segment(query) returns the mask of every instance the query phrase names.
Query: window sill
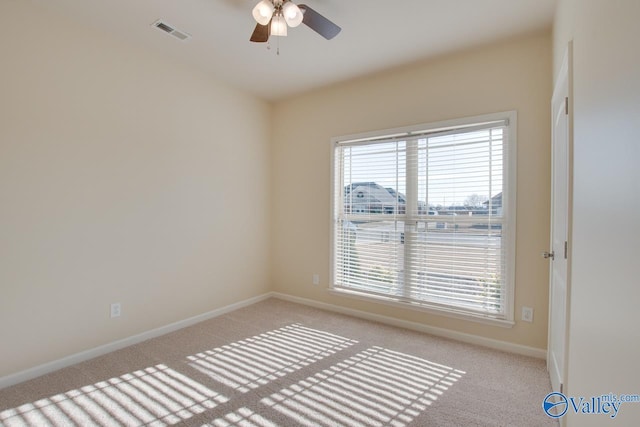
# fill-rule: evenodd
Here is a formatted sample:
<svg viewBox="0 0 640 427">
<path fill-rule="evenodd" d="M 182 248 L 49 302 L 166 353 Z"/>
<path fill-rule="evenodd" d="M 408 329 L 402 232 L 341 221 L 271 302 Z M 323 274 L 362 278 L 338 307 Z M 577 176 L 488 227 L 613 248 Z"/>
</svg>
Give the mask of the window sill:
<svg viewBox="0 0 640 427">
<path fill-rule="evenodd" d="M 368 294 L 361 292 L 343 289 L 334 289 L 330 288 L 329 293 L 336 295 L 357 299 L 364 301 L 379 303 L 399 308 L 408 309 L 425 312 L 437 315 L 449 317 L 479 323 L 506 328 L 512 328 L 516 323 L 512 320 L 501 319 L 459 311 L 453 309 L 449 309 L 400 301 L 390 298 Z"/>
</svg>

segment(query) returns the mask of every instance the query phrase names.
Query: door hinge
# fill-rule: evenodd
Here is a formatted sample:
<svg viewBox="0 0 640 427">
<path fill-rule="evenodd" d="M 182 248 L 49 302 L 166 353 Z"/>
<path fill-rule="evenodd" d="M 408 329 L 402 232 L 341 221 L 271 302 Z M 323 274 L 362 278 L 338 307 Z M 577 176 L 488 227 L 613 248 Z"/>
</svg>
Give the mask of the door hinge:
<svg viewBox="0 0 640 427">
<path fill-rule="evenodd" d="M 569 113 L 569 101 L 568 97 L 565 97 L 565 115 L 568 115 Z"/>
<path fill-rule="evenodd" d="M 565 241 L 564 244 L 564 259 L 567 259 L 568 257 L 568 241 Z"/>
</svg>

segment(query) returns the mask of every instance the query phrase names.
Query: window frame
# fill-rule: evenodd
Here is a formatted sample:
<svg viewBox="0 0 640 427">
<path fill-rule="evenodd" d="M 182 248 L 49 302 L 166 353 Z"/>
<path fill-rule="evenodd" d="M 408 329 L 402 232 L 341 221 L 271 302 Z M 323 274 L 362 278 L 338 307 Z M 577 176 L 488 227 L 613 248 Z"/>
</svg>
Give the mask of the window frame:
<svg viewBox="0 0 640 427">
<path fill-rule="evenodd" d="M 516 324 L 514 320 L 515 304 L 516 237 L 517 203 L 517 111 L 508 111 L 453 119 L 408 126 L 333 137 L 330 141 L 330 171 L 330 281 L 329 292 L 333 294 L 368 301 L 372 301 L 397 307 L 428 312 L 434 314 L 504 327 L 511 327 Z M 367 141 L 405 135 L 412 138 L 415 134 L 437 132 L 452 129 L 469 127 L 499 121 L 506 121 L 506 159 L 503 165 L 503 201 L 502 205 L 506 235 L 502 239 L 506 246 L 505 257 L 505 308 L 503 316 L 498 316 L 468 311 L 460 308 L 444 307 L 426 302 L 415 302 L 400 300 L 396 298 L 370 294 L 364 291 L 336 288 L 336 248 L 335 244 L 336 222 L 336 191 L 342 191 L 337 185 L 336 155 L 335 150 L 341 143 Z"/>
</svg>

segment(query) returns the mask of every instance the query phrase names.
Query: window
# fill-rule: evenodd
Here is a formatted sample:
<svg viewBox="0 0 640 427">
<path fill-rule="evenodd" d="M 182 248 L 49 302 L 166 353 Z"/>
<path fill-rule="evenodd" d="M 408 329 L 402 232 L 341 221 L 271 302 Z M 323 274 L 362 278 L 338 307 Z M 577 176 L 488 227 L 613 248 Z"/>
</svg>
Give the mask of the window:
<svg viewBox="0 0 640 427">
<path fill-rule="evenodd" d="M 515 233 L 515 141 L 516 112 L 510 112 L 349 137 L 336 138 L 332 141 L 334 153 L 332 271 L 334 291 L 446 314 L 504 325 L 513 325 L 513 292 Z"/>
</svg>

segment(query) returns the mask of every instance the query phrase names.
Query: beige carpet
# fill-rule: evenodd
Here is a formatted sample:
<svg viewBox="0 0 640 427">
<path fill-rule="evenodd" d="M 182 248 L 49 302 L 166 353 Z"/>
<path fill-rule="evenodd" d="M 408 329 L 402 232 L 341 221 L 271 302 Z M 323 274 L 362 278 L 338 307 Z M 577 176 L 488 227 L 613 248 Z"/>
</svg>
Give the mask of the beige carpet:
<svg viewBox="0 0 640 427">
<path fill-rule="evenodd" d="M 275 299 L 271 299 L 199 324 L 56 372 L 0 391 L 0 426 L 65 426 L 70 425 L 133 426 L 143 425 L 248 426 L 533 426 L 558 425 L 543 413 L 540 402 L 551 389 L 543 361 L 487 349 L 319 310 Z"/>
</svg>

